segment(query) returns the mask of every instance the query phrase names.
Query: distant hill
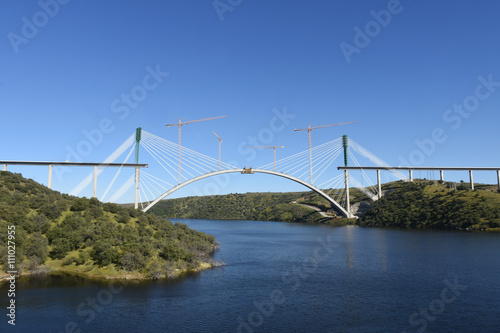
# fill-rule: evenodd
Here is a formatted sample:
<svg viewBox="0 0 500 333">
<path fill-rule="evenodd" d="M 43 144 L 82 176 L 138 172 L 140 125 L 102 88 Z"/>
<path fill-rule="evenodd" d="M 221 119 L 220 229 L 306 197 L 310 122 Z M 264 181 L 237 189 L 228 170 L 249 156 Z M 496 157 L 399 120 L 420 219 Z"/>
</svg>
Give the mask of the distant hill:
<svg viewBox="0 0 500 333">
<path fill-rule="evenodd" d="M 218 195 L 163 200 L 149 210 L 158 216 L 169 218 L 218 219 L 239 219 L 328 224 L 354 224 L 366 226 L 475 230 L 495 230 L 500 227 L 500 195 L 495 186 L 485 185 L 476 185 L 476 190 L 471 191 L 466 184 L 446 183 L 438 181 L 416 180 L 412 182 L 399 181 L 383 184 L 382 189 L 385 196 L 374 203 L 358 189 L 352 189 L 350 198 L 353 211 L 358 211 L 359 220 L 335 218 L 337 214 L 325 199 L 313 192 L 271 193 L 257 193 Z M 330 213 L 327 217 L 315 209 Z"/>
<path fill-rule="evenodd" d="M 484 185 L 478 185 L 475 190 L 470 190 L 467 185 L 420 180 L 413 182 L 403 183 L 385 196 L 373 204 L 371 208 L 358 219 L 357 223 L 361 225 L 372 226 L 427 228 L 471 230 L 500 230 L 500 194 L 494 186 Z"/>
<path fill-rule="evenodd" d="M 157 278 L 173 276 L 187 270 L 208 267 L 211 259 L 210 254 L 216 247 L 215 237 L 190 229 L 184 224 L 173 224 L 167 220 L 160 220 L 151 214 L 147 215 L 141 211 L 109 203 L 102 203 L 96 199 L 78 198 L 54 191 L 20 175 L 4 171 L 0 173 L 0 278 L 7 272 L 7 233 L 10 227 L 15 226 L 16 270 L 28 273 L 35 273 L 54 270 L 79 273 L 92 277 L 117 278 Z"/>
<path fill-rule="evenodd" d="M 216 195 L 197 197 L 189 197 L 164 200 L 158 203 L 148 211 L 160 217 L 171 218 L 216 219 L 227 219 L 290 222 L 325 224 L 338 224 L 344 220 L 335 218 L 337 214 L 331 207 L 329 202 L 314 192 L 288 192 L 286 193 L 256 193 Z M 321 214 L 318 209 L 326 213 Z"/>
</svg>

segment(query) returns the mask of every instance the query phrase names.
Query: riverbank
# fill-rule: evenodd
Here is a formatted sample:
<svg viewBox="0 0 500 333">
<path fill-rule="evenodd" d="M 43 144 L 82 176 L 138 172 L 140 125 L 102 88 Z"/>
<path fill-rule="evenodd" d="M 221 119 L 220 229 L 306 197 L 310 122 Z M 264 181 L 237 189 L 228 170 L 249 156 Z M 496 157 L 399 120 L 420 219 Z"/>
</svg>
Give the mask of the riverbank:
<svg viewBox="0 0 500 333">
<path fill-rule="evenodd" d="M 40 276 L 50 274 L 55 274 L 60 273 L 73 275 L 92 280 L 120 280 L 124 281 L 129 280 L 135 280 L 139 281 L 154 280 L 149 276 L 140 272 L 132 272 L 120 271 L 113 267 L 101 267 L 103 268 L 88 267 L 80 268 L 75 266 L 71 267 L 52 267 L 49 265 L 42 265 L 34 272 L 30 271 L 26 271 L 16 274 L 16 278 L 32 276 Z M 183 269 L 177 269 L 154 279 L 175 279 L 180 277 L 185 274 L 194 273 L 209 269 L 223 265 L 223 263 L 215 263 L 201 262 L 197 268 Z M 11 277 L 11 275 L 4 271 L 0 271 L 0 283 L 8 281 Z"/>
</svg>

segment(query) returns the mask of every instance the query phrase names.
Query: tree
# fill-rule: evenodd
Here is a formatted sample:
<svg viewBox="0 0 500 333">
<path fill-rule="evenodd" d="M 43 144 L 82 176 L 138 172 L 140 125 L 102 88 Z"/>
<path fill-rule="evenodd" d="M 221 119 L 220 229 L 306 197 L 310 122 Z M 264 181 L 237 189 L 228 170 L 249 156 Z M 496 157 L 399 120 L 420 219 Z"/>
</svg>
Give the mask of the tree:
<svg viewBox="0 0 500 333">
<path fill-rule="evenodd" d="M 64 258 L 71 249 L 71 246 L 69 240 L 64 238 L 57 238 L 59 239 L 55 239 L 52 243 L 52 251 L 50 252 L 50 256 L 54 259 L 60 259 Z"/>
<path fill-rule="evenodd" d="M 157 259 L 152 261 L 149 265 L 146 270 L 148 277 L 153 280 L 162 278 L 166 273 L 167 275 L 167 265 L 163 262 L 161 262 L 161 261 Z"/>
<path fill-rule="evenodd" d="M 52 220 L 54 220 L 60 217 L 63 210 L 59 207 L 52 203 L 46 203 L 39 208 L 39 212 L 43 214 L 47 217 Z"/>
<path fill-rule="evenodd" d="M 115 214 L 120 210 L 120 206 L 116 204 L 112 203 L 104 203 L 103 206 L 104 211 L 109 212 Z"/>
<path fill-rule="evenodd" d="M 164 259 L 166 260 L 170 260 L 175 261 L 185 259 L 187 255 L 185 250 L 177 245 L 171 242 L 165 244 L 162 250 L 160 251 L 159 256 Z"/>
<path fill-rule="evenodd" d="M 118 214 L 117 218 L 117 222 L 125 224 L 129 222 L 130 218 L 129 212 L 126 210 L 121 210 Z"/>
<path fill-rule="evenodd" d="M 89 199 L 89 204 L 90 206 L 94 206 L 101 207 L 102 204 L 97 198 L 93 197 Z"/>
<path fill-rule="evenodd" d="M 44 263 L 49 253 L 48 244 L 48 240 L 40 232 L 36 232 L 28 236 L 28 244 L 26 247 L 26 255 L 29 257 L 37 257 L 40 264 Z"/>
<path fill-rule="evenodd" d="M 71 211 L 83 211 L 89 207 L 89 201 L 88 199 L 84 197 L 85 198 L 79 198 L 74 201 L 70 208 Z"/>
<path fill-rule="evenodd" d="M 91 218 L 95 219 L 104 215 L 103 209 L 99 206 L 95 205 L 90 205 L 90 206 L 86 211 L 86 216 L 90 216 Z"/>
<path fill-rule="evenodd" d="M 101 240 L 94 244 L 90 253 L 91 257 L 98 265 L 102 266 L 106 266 L 112 263 L 117 263 L 119 256 L 118 250 L 112 246 L 112 245 L 105 241 Z"/>
<path fill-rule="evenodd" d="M 130 251 L 132 252 L 128 252 L 124 253 L 120 259 L 120 263 L 121 267 L 125 269 L 125 270 L 132 271 L 141 269 L 145 267 L 146 262 L 147 262 L 145 257 L 138 251 Z"/>
</svg>

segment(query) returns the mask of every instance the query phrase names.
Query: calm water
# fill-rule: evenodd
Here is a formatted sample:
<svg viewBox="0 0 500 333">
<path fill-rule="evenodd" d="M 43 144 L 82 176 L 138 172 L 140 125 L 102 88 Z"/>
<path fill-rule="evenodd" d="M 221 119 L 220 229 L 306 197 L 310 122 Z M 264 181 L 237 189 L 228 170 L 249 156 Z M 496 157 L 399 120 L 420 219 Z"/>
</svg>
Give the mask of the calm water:
<svg viewBox="0 0 500 333">
<path fill-rule="evenodd" d="M 111 285 L 64 276 L 54 276 L 18 282 L 16 332 L 81 332 L 135 332 L 500 332 L 500 234 L 412 231 L 368 228 L 312 226 L 269 222 L 181 220 L 192 228 L 215 235 L 222 247 L 214 257 L 225 260 L 226 266 L 202 272 L 176 281 L 116 284 Z M 9 326 L 3 309 L 1 331 L 15 331 Z M 1 285 L 1 308 L 6 308 L 6 285 Z"/>
</svg>

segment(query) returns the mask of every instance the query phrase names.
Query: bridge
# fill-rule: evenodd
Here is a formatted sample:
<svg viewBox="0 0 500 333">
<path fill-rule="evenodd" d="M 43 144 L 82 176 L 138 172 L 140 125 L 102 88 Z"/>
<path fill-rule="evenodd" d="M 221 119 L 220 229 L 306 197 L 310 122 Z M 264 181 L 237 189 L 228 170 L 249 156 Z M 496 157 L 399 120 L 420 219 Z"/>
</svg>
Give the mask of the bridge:
<svg viewBox="0 0 500 333">
<path fill-rule="evenodd" d="M 350 193 L 351 185 L 360 190 L 374 201 L 382 197 L 381 180 L 380 171 L 388 171 L 395 180 L 413 181 L 413 170 L 440 170 L 440 179 L 444 181 L 443 170 L 469 170 L 471 187 L 473 187 L 472 170 L 496 171 L 500 187 L 500 168 L 400 167 L 390 166 L 354 141 L 344 136 L 279 160 L 256 168 L 235 166 L 221 161 L 220 146 L 221 139 L 217 136 L 219 140 L 219 158 L 216 159 L 167 140 L 138 128 L 125 142 L 102 163 L 50 162 L 0 161 L 4 170 L 10 165 L 40 165 L 49 167 L 48 187 L 52 187 L 52 170 L 54 166 L 68 166 L 93 167 L 93 172 L 75 187 L 71 194 L 77 195 L 93 181 L 93 196 L 97 198 L 97 181 L 99 172 L 110 167 L 119 169 L 104 193 L 100 198 L 102 202 L 123 168 L 135 168 L 135 172 L 115 193 L 112 198 L 118 198 L 133 187 L 135 196 L 135 207 L 147 211 L 156 204 L 181 188 L 206 178 L 232 174 L 241 174 L 245 176 L 256 174 L 265 174 L 284 178 L 308 188 L 327 200 L 338 214 L 344 217 L 353 218 L 350 202 Z M 372 183 L 365 171 L 377 170 L 377 185 Z M 376 166 L 360 166 L 358 160 L 360 156 Z M 331 167 L 339 157 L 345 166 Z M 140 155 L 149 163 L 139 163 L 139 151 L 148 153 Z M 115 161 L 128 150 L 128 153 L 122 163 Z M 136 163 L 128 162 L 134 154 Z M 409 177 L 405 176 L 401 171 L 409 171 Z M 356 178 L 351 172 L 360 172 Z M 354 166 L 347 165 L 349 160 L 353 162 Z"/>
<path fill-rule="evenodd" d="M 387 167 L 365 166 L 339 166 L 338 170 L 377 170 L 377 185 L 379 190 L 378 192 L 380 196 L 381 191 L 380 170 L 386 170 L 390 171 L 395 170 L 405 170 L 409 172 L 409 180 L 412 181 L 414 180 L 413 171 L 421 170 L 426 171 L 439 171 L 440 177 L 440 181 L 444 181 L 444 170 L 453 171 L 468 171 L 469 177 L 470 188 L 474 191 L 473 171 L 495 171 L 497 176 L 497 182 L 499 191 L 500 189 L 500 168 L 494 167 L 405 167 L 397 166 Z"/>
<path fill-rule="evenodd" d="M 194 182 L 205 178 L 223 174 L 234 173 L 249 174 L 260 173 L 273 175 L 285 178 L 291 180 L 307 187 L 320 195 L 330 202 L 333 206 L 337 209 L 345 216 L 350 216 L 347 210 L 334 200 L 331 197 L 321 190 L 313 185 L 293 176 L 283 173 L 274 171 L 259 169 L 246 168 L 244 169 L 237 169 L 218 171 L 213 172 L 198 176 L 189 180 L 179 184 L 161 195 L 142 210 L 147 211 L 158 202 L 179 189 Z"/>
<path fill-rule="evenodd" d="M 98 168 L 115 167 L 135 167 L 137 171 L 140 167 L 147 167 L 147 164 L 129 163 L 96 163 L 80 162 L 76 162 L 34 161 L 0 161 L 0 164 L 2 164 L 2 171 L 6 171 L 8 165 L 19 165 L 42 166 L 48 166 L 49 170 L 48 175 L 48 183 L 47 187 L 50 189 L 52 188 L 52 184 L 53 166 L 68 166 L 89 167 L 94 167 L 93 176 L 93 197 L 97 197 L 97 184 Z"/>
</svg>

